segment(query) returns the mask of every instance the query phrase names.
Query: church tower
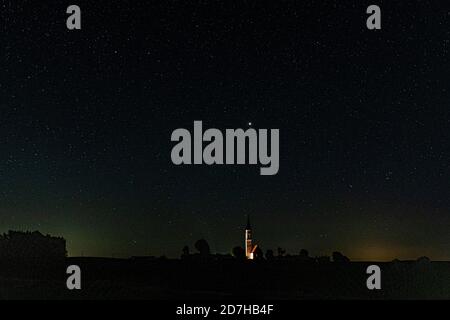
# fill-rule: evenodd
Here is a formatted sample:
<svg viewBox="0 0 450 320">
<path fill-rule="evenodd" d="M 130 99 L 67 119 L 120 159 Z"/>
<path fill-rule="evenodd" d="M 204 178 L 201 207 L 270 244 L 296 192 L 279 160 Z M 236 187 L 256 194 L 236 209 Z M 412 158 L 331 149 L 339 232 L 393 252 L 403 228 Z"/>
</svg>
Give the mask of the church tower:
<svg viewBox="0 0 450 320">
<path fill-rule="evenodd" d="M 253 253 L 252 234 L 252 230 L 251 228 L 249 216 L 247 216 L 247 224 L 245 230 L 245 250 L 247 259 L 253 259 Z"/>
</svg>

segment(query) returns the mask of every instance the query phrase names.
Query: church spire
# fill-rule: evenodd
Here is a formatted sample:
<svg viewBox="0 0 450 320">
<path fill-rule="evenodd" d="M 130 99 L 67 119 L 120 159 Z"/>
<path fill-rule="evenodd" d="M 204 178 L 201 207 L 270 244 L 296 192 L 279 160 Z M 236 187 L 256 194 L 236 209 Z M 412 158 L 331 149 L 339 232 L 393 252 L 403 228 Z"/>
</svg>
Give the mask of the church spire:
<svg viewBox="0 0 450 320">
<path fill-rule="evenodd" d="M 247 215 L 247 223 L 245 231 L 245 247 L 246 257 L 249 259 L 253 259 L 253 249 L 252 236 L 252 232 L 250 222 L 249 215 Z"/>
<path fill-rule="evenodd" d="M 249 215 L 247 215 L 247 221 L 246 230 L 251 230 L 251 227 Z"/>
</svg>

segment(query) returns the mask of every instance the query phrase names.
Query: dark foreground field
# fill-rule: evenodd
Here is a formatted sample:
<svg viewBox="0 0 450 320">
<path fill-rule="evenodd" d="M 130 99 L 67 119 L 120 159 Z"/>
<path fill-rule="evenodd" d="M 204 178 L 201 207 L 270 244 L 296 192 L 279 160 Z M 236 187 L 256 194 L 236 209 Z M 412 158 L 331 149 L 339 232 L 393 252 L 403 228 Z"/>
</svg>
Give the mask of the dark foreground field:
<svg viewBox="0 0 450 320">
<path fill-rule="evenodd" d="M 0 298 L 5 299 L 187 299 L 286 299 L 450 299 L 450 262 L 405 262 L 375 263 L 382 268 L 382 290 L 369 291 L 366 287 L 366 267 L 372 263 L 353 262 L 345 263 L 325 263 L 321 264 L 292 261 L 238 261 L 234 260 L 220 261 L 191 261 L 160 259 L 151 260 L 137 259 L 68 258 L 64 265 L 52 266 L 46 264 L 30 265 L 0 265 Z M 65 267 L 72 264 L 80 266 L 82 273 L 82 290 L 69 291 L 66 287 Z"/>
</svg>

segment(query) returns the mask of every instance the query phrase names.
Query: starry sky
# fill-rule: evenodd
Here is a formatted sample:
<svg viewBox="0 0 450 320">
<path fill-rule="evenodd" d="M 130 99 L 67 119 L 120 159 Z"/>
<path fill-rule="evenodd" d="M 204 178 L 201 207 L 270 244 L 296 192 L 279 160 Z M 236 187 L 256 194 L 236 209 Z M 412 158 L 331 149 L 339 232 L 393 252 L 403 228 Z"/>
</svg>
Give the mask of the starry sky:
<svg viewBox="0 0 450 320">
<path fill-rule="evenodd" d="M 355 260 L 413 259 L 425 255 L 438 260 L 450 260 L 450 123 L 449 92 L 450 5 L 443 1 L 377 1 L 382 13 L 382 30 L 370 31 L 366 29 L 366 8 L 374 1 L 103 1 L 77 1 L 82 13 L 82 30 L 70 31 L 65 28 L 69 1 L 2 1 L 0 5 L 0 230 L 37 230 L 67 238 L 69 255 L 128 257 L 134 255 L 179 256 L 183 246 L 201 238 L 207 239 L 213 252 L 229 253 L 233 246 L 242 245 L 246 214 L 251 216 L 254 238 L 264 250 L 280 247 L 295 255 L 304 247 L 313 255 L 328 255 L 337 249 Z M 193 129 L 193 120 L 202 120 L 204 128 L 255 128 L 280 128 L 280 170 L 276 176 L 260 176 L 258 166 L 174 166 L 170 159 L 172 131 L 178 128 Z"/>
</svg>

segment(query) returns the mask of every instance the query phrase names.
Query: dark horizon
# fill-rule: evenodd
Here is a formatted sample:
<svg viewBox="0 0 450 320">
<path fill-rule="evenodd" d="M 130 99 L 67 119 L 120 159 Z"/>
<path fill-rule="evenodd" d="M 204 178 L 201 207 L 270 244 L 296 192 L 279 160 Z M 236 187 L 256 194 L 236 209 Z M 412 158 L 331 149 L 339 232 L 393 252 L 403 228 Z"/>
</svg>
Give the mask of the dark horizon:
<svg viewBox="0 0 450 320">
<path fill-rule="evenodd" d="M 235 245 L 243 246 L 246 215 L 251 215 L 255 239 L 264 250 L 280 247 L 295 255 L 304 247 L 314 256 L 342 252 L 352 260 L 382 261 L 414 259 L 425 255 L 432 260 L 450 260 L 450 108 L 449 74 L 450 20 L 443 1 L 377 2 L 382 9 L 382 30 L 373 31 L 366 28 L 368 1 L 279 2 L 262 5 L 255 0 L 237 3 L 175 3 L 163 1 L 121 1 L 113 5 L 103 0 L 77 2 L 82 11 L 82 30 L 68 31 L 66 25 L 68 2 L 24 3 L 6 2 L 0 14 L 3 25 L 0 84 L 0 230 L 35 230 L 65 237 L 70 256 L 137 256 L 146 255 L 180 257 L 182 247 L 204 237 L 214 252 L 229 252 Z M 277 175 L 261 177 L 258 165 L 205 165 L 175 166 L 171 160 L 171 133 L 178 128 L 192 130 L 194 121 L 201 120 L 205 128 L 280 129 L 280 161 Z"/>
<path fill-rule="evenodd" d="M 178 259 L 182 258 L 184 245 L 189 248 L 191 254 L 198 254 L 199 252 L 195 247 L 194 241 L 193 243 L 187 243 L 179 248 L 179 255 L 169 256 L 165 254 L 154 254 L 150 253 L 141 255 L 117 255 L 113 253 L 110 255 L 84 255 L 84 253 L 77 255 L 72 255 L 68 249 L 67 256 L 69 258 L 103 258 L 126 259 L 137 257 L 150 257 L 159 258 Z M 309 252 L 308 248 L 299 248 L 298 250 L 290 252 L 284 248 L 275 246 L 271 247 L 263 247 L 257 240 L 254 244 L 258 244 L 263 251 L 264 257 L 266 260 L 267 250 L 271 250 L 276 254 L 278 247 L 286 251 L 282 254 L 287 257 L 292 256 L 299 256 L 301 250 L 306 250 L 308 253 L 310 258 L 331 257 L 333 252 L 339 252 L 347 256 L 346 252 L 342 252 L 331 248 L 328 252 L 314 253 Z M 391 262 L 395 260 L 404 261 L 415 261 L 421 258 L 431 258 L 427 255 L 423 254 L 416 257 L 395 257 L 378 260 L 362 259 L 349 257 L 352 262 Z M 33 233 L 37 232 L 45 236 L 61 238 L 67 241 L 63 235 L 54 235 L 36 230 L 8 230 L 8 232 L 16 232 Z M 232 251 L 234 247 L 239 247 L 244 248 L 242 244 L 237 244 L 227 251 L 219 251 L 211 250 L 211 255 L 225 255 L 234 256 Z M 449 260 L 429 259 L 434 262 L 450 262 Z M 0 234 L 0 236 L 8 233 L 5 232 Z M 197 240 L 208 240 L 202 238 Z"/>
</svg>

